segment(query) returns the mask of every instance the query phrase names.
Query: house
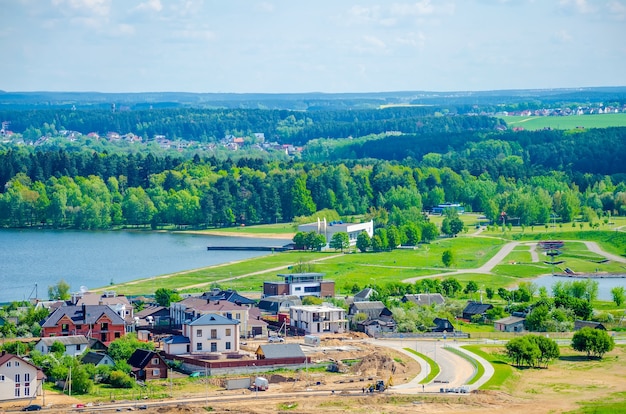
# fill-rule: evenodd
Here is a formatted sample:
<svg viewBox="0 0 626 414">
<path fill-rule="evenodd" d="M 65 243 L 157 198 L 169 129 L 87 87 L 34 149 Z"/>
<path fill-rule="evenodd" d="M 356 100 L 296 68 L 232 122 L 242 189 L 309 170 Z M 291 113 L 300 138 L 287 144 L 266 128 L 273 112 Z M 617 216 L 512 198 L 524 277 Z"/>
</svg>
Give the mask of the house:
<svg viewBox="0 0 626 414">
<path fill-rule="evenodd" d="M 106 353 L 108 350 L 108 346 L 98 339 L 96 338 L 88 338 L 89 344 L 88 343 L 88 348 L 92 351 L 94 351 L 102 353 Z"/>
<path fill-rule="evenodd" d="M 107 345 L 112 341 L 126 334 L 126 324 L 124 319 L 110 307 L 106 305 L 83 305 L 81 306 L 63 306 L 55 310 L 42 324 L 42 337 L 54 337 L 76 335 L 83 335 L 89 338 L 94 338 L 98 339 Z"/>
<path fill-rule="evenodd" d="M 334 297 L 335 293 L 335 281 L 323 281 L 324 273 L 308 273 L 278 274 L 277 276 L 284 280 L 281 282 L 271 282 L 265 281 L 263 287 L 263 296 L 293 295 L 301 298 L 305 296 L 313 296 L 325 298 L 328 297 Z"/>
<path fill-rule="evenodd" d="M 581 329 L 585 327 L 588 327 L 594 329 L 606 330 L 606 328 L 602 323 L 590 321 L 575 320 L 574 325 L 574 330 L 576 331 Z"/>
<path fill-rule="evenodd" d="M 401 300 L 404 303 L 409 302 L 413 303 L 418 306 L 430 306 L 434 304 L 439 305 L 443 304 L 445 301 L 444 297 L 439 293 L 435 293 L 431 294 L 428 293 L 424 294 L 405 294 Z"/>
<path fill-rule="evenodd" d="M 294 306 L 290 307 L 290 326 L 304 330 L 305 334 L 314 334 L 326 332 L 341 333 L 348 331 L 348 322 L 344 309 L 327 304 L 321 305 L 310 305 Z"/>
<path fill-rule="evenodd" d="M 257 304 L 255 300 L 248 298 L 240 294 L 235 290 L 229 289 L 225 290 L 215 289 L 211 290 L 213 291 L 206 292 L 201 295 L 200 298 L 215 301 L 226 301 L 240 305 L 253 306 L 251 305 Z"/>
<path fill-rule="evenodd" d="M 504 332 L 521 332 L 524 330 L 525 318 L 517 316 L 510 316 L 494 321 L 494 328 L 499 331 Z"/>
<path fill-rule="evenodd" d="M 89 346 L 89 339 L 83 335 L 72 335 L 69 336 L 45 337 L 40 339 L 35 345 L 35 349 L 39 351 L 44 355 L 49 353 L 53 343 L 58 342 L 64 345 L 65 349 L 64 355 L 74 356 L 78 356 L 84 353 Z"/>
<path fill-rule="evenodd" d="M 447 319 L 445 318 L 438 318 L 438 317 L 433 320 L 434 327 L 431 327 L 430 330 L 432 332 L 438 332 L 451 333 L 455 331 L 454 325 Z"/>
<path fill-rule="evenodd" d="M 270 344 L 260 345 L 255 352 L 257 359 L 265 359 L 269 360 L 274 359 L 290 359 L 301 360 L 298 362 L 305 363 L 307 358 L 299 344 L 291 343 L 288 344 L 282 343 L 280 344 Z"/>
<path fill-rule="evenodd" d="M 217 314 L 206 314 L 193 321 L 187 322 L 183 324 L 183 336 L 189 337 L 191 353 L 239 352 L 240 322 L 235 319 L 230 319 Z"/>
<path fill-rule="evenodd" d="M 219 300 L 215 301 L 198 297 L 188 297 L 179 302 L 170 304 L 170 316 L 173 322 L 176 326 L 180 326 L 189 320 L 194 320 L 203 315 L 210 314 L 215 314 L 223 316 L 228 319 L 236 320 L 240 322 L 240 328 L 238 328 L 241 335 L 249 336 L 253 335 L 252 330 L 252 326 L 261 327 L 264 325 L 266 331 L 267 327 L 266 322 L 258 321 L 251 325 L 249 321 L 252 308 L 227 301 Z"/>
<path fill-rule="evenodd" d="M 298 226 L 298 232 L 303 232 L 307 233 L 312 231 L 325 236 L 327 245 L 331 241 L 334 234 L 342 232 L 347 233 L 349 241 L 351 246 L 355 246 L 358 236 L 362 232 L 366 232 L 371 239 L 374 233 L 374 225 L 373 220 L 363 223 L 345 223 L 342 221 L 332 221 L 328 223 L 325 218 L 322 220 L 318 219 L 318 221 L 313 223 L 303 224 Z"/>
<path fill-rule="evenodd" d="M 277 296 L 267 296 L 260 300 L 257 306 L 261 311 L 272 314 L 276 315 L 280 312 L 288 312 L 291 306 L 301 306 L 302 302 L 299 296 L 291 295 L 281 295 Z"/>
<path fill-rule="evenodd" d="M 464 207 L 457 203 L 448 203 L 450 202 L 446 203 L 440 204 L 432 209 L 432 214 L 440 214 L 438 215 L 444 214 L 446 210 L 451 209 L 452 209 L 456 210 L 458 214 L 463 214 L 464 212 Z"/>
<path fill-rule="evenodd" d="M 370 301 L 370 297 L 376 292 L 374 289 L 370 288 L 364 288 L 359 292 L 355 294 L 353 298 L 353 302 L 359 302 Z"/>
<path fill-rule="evenodd" d="M 123 295 L 119 295 L 114 291 L 106 291 L 102 294 L 88 292 L 73 293 L 71 301 L 75 306 L 90 305 L 106 305 L 110 307 L 121 317 L 125 320 L 128 333 L 134 331 L 134 317 L 133 312 L 134 310 L 127 297 Z"/>
<path fill-rule="evenodd" d="M 467 320 L 471 320 L 474 315 L 483 315 L 484 317 L 486 311 L 493 308 L 493 305 L 489 304 L 482 304 L 484 303 L 470 301 L 468 303 L 463 311 L 462 317 Z"/>
<path fill-rule="evenodd" d="M 108 355 L 104 353 L 90 351 L 85 353 L 81 359 L 82 364 L 92 364 L 96 366 L 100 366 L 104 365 L 113 367 L 115 364 L 114 360 Z"/>
<path fill-rule="evenodd" d="M 170 311 L 168 308 L 161 306 L 148 306 L 138 312 L 134 313 L 134 322 L 136 330 L 147 327 L 162 326 L 170 326 Z"/>
<path fill-rule="evenodd" d="M 156 352 L 143 349 L 136 349 L 135 351 L 127 361 L 131 368 L 131 375 L 137 380 L 143 381 L 166 378 L 168 377 L 168 368 L 166 363 L 162 357 Z"/>
<path fill-rule="evenodd" d="M 0 401 L 23 399 L 30 399 L 42 394 L 41 386 L 42 382 L 45 378 L 44 372 L 28 361 L 16 355 L 2 351 L 0 354 Z"/>
<path fill-rule="evenodd" d="M 378 318 L 376 319 L 370 319 L 363 321 L 358 322 L 356 327 L 357 331 L 366 333 L 370 336 L 375 337 L 381 333 L 395 332 L 396 324 L 393 318 L 383 319 Z"/>
<path fill-rule="evenodd" d="M 191 349 L 190 346 L 190 340 L 188 337 L 181 335 L 173 335 L 166 338 L 162 340 L 163 348 L 166 354 L 173 355 L 189 354 Z"/>
<path fill-rule="evenodd" d="M 367 319 L 377 319 L 382 315 L 387 317 L 391 317 L 392 313 L 386 307 L 383 302 L 379 301 L 367 301 L 363 302 L 355 302 L 351 304 L 348 311 L 348 316 L 353 317 L 358 313 L 362 313 L 367 315 Z"/>
</svg>

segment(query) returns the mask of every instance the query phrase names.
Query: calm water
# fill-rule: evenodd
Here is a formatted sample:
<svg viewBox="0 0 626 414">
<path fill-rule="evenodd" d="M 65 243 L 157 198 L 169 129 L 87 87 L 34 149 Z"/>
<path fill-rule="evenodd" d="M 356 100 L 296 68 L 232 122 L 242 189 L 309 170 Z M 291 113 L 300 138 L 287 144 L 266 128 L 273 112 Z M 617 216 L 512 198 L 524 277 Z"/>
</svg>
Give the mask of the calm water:
<svg viewBox="0 0 626 414">
<path fill-rule="evenodd" d="M 207 246 L 282 246 L 291 240 L 263 239 L 143 232 L 84 232 L 41 230 L 0 230 L 0 302 L 25 299 L 35 296 L 36 284 L 39 298 L 47 298 L 47 288 L 62 279 L 69 283 L 72 291 L 78 291 L 83 286 L 94 288 L 108 285 L 111 281 L 117 283 L 180 271 L 194 269 L 227 262 L 264 255 L 268 252 L 207 251 Z"/>
<path fill-rule="evenodd" d="M 599 278 L 595 279 L 598 283 L 598 299 L 602 300 L 613 301 L 611 289 L 617 286 L 622 286 L 626 288 L 626 278 Z M 543 286 L 547 288 L 549 294 L 551 294 L 553 285 L 558 282 L 584 281 L 586 279 L 583 279 L 546 275 L 533 280 L 533 282 L 539 287 Z"/>
</svg>

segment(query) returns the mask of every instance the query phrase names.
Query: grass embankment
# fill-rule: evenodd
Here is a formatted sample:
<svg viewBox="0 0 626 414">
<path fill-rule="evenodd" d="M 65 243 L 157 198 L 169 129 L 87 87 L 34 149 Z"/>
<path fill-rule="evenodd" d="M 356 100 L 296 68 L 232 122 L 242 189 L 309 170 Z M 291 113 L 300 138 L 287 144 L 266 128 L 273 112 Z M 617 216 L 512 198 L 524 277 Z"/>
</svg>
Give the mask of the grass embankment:
<svg viewBox="0 0 626 414">
<path fill-rule="evenodd" d="M 478 381 L 485 374 L 485 370 L 482 364 L 479 363 L 476 359 L 465 353 L 455 348 L 449 347 L 445 347 L 444 349 L 461 357 L 469 362 L 473 365 L 475 371 L 473 376 L 467 381 L 466 385 L 471 385 Z"/>
<path fill-rule="evenodd" d="M 513 373 L 513 369 L 507 362 L 502 360 L 500 356 L 489 353 L 482 350 L 484 346 L 480 345 L 466 345 L 462 347 L 490 362 L 494 369 L 494 375 L 484 384 L 479 389 L 483 389 L 499 390 L 503 388 L 506 381 L 512 377 Z"/>
<path fill-rule="evenodd" d="M 424 360 L 429 364 L 430 370 L 429 374 L 425 378 L 420 381 L 420 384 L 426 384 L 432 381 L 438 376 L 440 372 L 440 368 L 438 364 L 433 360 L 427 356 L 410 348 L 404 348 L 404 350 L 409 352 L 415 355 Z"/>
<path fill-rule="evenodd" d="M 272 236 L 282 236 L 290 239 L 297 231 L 297 226 L 293 223 L 278 223 L 276 224 L 271 224 L 248 226 L 228 227 L 197 231 L 194 233 L 203 234 L 201 233 L 216 235 L 241 236 L 247 236 L 248 235 L 257 237 Z"/>
</svg>

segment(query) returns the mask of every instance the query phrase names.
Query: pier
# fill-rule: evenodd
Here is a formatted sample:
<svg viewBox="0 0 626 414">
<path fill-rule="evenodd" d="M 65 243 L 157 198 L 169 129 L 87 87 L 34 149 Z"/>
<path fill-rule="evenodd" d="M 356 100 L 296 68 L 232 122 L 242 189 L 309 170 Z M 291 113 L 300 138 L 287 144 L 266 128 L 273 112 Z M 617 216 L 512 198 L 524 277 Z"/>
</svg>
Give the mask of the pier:
<svg viewBox="0 0 626 414">
<path fill-rule="evenodd" d="M 288 246 L 207 246 L 207 250 L 212 251 L 262 251 L 281 252 L 290 250 L 294 250 L 291 246 L 287 245 Z"/>
</svg>

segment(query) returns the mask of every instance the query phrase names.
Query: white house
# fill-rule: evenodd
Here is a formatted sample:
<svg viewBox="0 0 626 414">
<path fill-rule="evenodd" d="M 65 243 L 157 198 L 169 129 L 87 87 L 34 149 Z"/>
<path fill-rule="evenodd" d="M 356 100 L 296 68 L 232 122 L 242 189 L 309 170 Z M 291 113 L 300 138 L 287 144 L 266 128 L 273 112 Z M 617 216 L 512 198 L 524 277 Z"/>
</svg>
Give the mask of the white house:
<svg viewBox="0 0 626 414">
<path fill-rule="evenodd" d="M 64 354 L 70 356 L 78 356 L 84 353 L 90 344 L 88 338 L 83 335 L 73 335 L 71 336 L 61 336 L 47 337 L 41 338 L 36 344 L 34 348 L 44 354 L 48 354 L 53 343 L 58 342 L 62 343 L 65 347 L 65 351 Z"/>
<path fill-rule="evenodd" d="M 205 314 L 197 319 L 183 324 L 183 336 L 189 337 L 190 353 L 239 352 L 240 322 L 235 319 L 230 319 L 217 314 Z"/>
<path fill-rule="evenodd" d="M 0 401 L 32 398 L 41 394 L 41 384 L 45 377 L 42 371 L 32 364 L 18 356 L 3 351 L 0 355 Z"/>
<path fill-rule="evenodd" d="M 327 223 L 325 217 L 323 220 L 319 220 L 316 222 L 297 226 L 299 232 L 308 232 L 313 231 L 319 234 L 323 234 L 325 236 L 327 244 L 331 241 L 332 237 L 336 233 L 344 232 L 348 234 L 350 245 L 355 246 L 358 236 L 362 232 L 366 232 L 371 239 L 374 233 L 374 227 L 373 220 L 363 223 L 345 223 L 342 221 L 332 221 Z"/>
<path fill-rule="evenodd" d="M 180 335 L 173 335 L 166 338 L 162 341 L 163 349 L 167 354 L 174 355 L 189 354 L 191 349 L 190 348 L 190 340 L 188 337 Z"/>
<path fill-rule="evenodd" d="M 348 331 L 348 322 L 345 311 L 343 308 L 333 306 L 326 303 L 322 305 L 312 305 L 292 306 L 290 309 L 290 325 L 304 330 L 306 334 L 314 334 L 327 332 L 334 333 L 342 333 Z"/>
</svg>

